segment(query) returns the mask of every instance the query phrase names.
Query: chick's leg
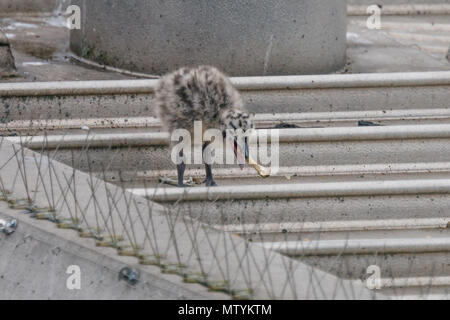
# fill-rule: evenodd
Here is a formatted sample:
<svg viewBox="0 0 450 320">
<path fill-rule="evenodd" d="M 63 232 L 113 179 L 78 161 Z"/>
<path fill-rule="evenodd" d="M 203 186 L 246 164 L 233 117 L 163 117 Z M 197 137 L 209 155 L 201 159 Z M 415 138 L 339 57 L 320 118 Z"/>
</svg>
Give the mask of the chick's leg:
<svg viewBox="0 0 450 320">
<path fill-rule="evenodd" d="M 206 186 L 217 186 L 217 185 L 213 177 L 211 165 L 207 164 L 205 164 L 206 178 L 205 182 Z"/>
<path fill-rule="evenodd" d="M 206 152 L 205 151 L 205 150 L 208 145 L 208 143 L 205 143 L 203 146 L 204 159 L 205 163 L 206 180 L 204 181 L 207 187 L 208 186 L 217 186 L 217 185 L 213 177 L 211 164 L 209 163 L 213 162 L 211 160 L 212 156 L 210 153 Z"/>
<path fill-rule="evenodd" d="M 178 187 L 185 187 L 184 182 L 184 174 L 186 165 L 183 161 L 182 163 L 177 165 L 178 181 Z"/>
<path fill-rule="evenodd" d="M 179 153 L 179 157 L 177 167 L 178 183 L 178 187 L 185 187 L 184 182 L 184 176 L 186 165 L 184 161 L 183 152 L 183 150 L 182 149 Z"/>
</svg>

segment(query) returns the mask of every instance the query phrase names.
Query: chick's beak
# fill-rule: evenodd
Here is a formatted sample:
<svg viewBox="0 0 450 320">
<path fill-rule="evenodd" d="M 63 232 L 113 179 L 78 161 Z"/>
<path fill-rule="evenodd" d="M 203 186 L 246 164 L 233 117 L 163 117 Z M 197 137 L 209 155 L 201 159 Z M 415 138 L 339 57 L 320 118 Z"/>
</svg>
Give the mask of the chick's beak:
<svg viewBox="0 0 450 320">
<path fill-rule="evenodd" d="M 233 137 L 235 138 L 231 141 L 233 150 L 236 158 L 238 162 L 240 168 L 243 170 L 246 162 L 248 160 L 249 154 L 249 149 L 248 145 L 247 138 L 244 139 L 244 146 L 241 146 L 238 141 L 237 137 Z"/>
<path fill-rule="evenodd" d="M 254 160 L 250 157 L 248 143 L 247 138 L 244 139 L 244 144 L 242 147 L 239 143 L 237 138 L 230 140 L 231 141 L 234 153 L 238 161 L 241 170 L 243 170 L 245 163 L 249 163 L 258 173 L 262 178 L 268 178 L 271 174 L 271 167 L 264 167 L 260 165 Z"/>
</svg>

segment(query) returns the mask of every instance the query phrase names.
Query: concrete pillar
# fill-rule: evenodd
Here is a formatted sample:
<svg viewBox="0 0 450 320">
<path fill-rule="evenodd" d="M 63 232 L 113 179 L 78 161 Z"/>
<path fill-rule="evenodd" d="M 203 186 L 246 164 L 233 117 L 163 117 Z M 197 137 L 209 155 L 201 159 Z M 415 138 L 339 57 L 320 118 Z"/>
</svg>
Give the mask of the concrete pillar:
<svg viewBox="0 0 450 320">
<path fill-rule="evenodd" d="M 344 65 L 346 60 L 346 0 L 259 0 L 237 1 L 209 0 L 164 0 L 129 0 L 125 1 L 105 0 L 88 1 L 75 0 L 71 3 L 81 6 L 82 28 L 71 32 L 71 49 L 80 56 L 105 64 L 135 71 L 156 74 L 161 74 L 184 65 L 212 64 L 233 76 L 251 76 L 328 73 L 338 69 Z"/>
<path fill-rule="evenodd" d="M 16 71 L 14 58 L 12 54 L 9 42 L 7 38 L 1 30 L 0 32 L 0 78 L 12 76 L 16 74 Z"/>
</svg>

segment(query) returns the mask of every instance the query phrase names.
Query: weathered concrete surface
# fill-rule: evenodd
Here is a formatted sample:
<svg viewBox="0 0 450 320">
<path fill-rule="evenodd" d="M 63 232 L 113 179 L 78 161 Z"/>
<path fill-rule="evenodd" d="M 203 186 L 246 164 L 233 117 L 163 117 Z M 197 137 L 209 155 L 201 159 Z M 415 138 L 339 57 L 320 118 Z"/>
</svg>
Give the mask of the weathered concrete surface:
<svg viewBox="0 0 450 320">
<path fill-rule="evenodd" d="M 187 65 L 213 64 L 233 76 L 254 75 L 278 75 L 326 73 L 337 70 L 345 64 L 346 1 L 340 0 L 304 0 L 300 1 L 280 0 L 257 0 L 243 2 L 210 0 L 180 2 L 175 0 L 165 1 L 133 0 L 120 2 L 107 0 L 87 1 L 76 0 L 71 3 L 81 6 L 82 15 L 82 29 L 71 31 L 71 49 L 79 55 L 106 64 L 136 71 L 159 74 Z"/>
<path fill-rule="evenodd" d="M 450 70 L 450 65 L 445 58 L 445 53 L 436 54 L 434 51 L 441 45 L 442 40 L 449 36 L 449 16 L 437 16 L 417 15 L 415 16 L 382 16 L 381 21 L 382 30 L 371 30 L 367 28 L 367 17 L 349 17 L 349 23 L 347 36 L 348 40 L 347 56 L 351 62 L 349 68 L 349 73 L 382 72 L 404 72 L 412 68 L 419 71 L 440 70 Z M 413 38 L 399 38 L 398 33 L 409 36 Z M 445 41 L 445 49 L 449 43 Z"/>
<path fill-rule="evenodd" d="M 0 3 L 0 14 L 19 13 L 28 13 L 47 12 L 51 12 L 56 9 L 58 5 L 63 0 L 2 0 Z"/>
<path fill-rule="evenodd" d="M 377 1 L 369 0 L 347 0 L 348 4 L 363 5 L 382 4 L 380 5 L 401 4 L 437 4 L 450 3 L 450 0 L 375 0 Z"/>
<path fill-rule="evenodd" d="M 65 231 L 56 228 L 54 224 L 49 222 L 43 222 L 37 223 L 22 213 L 9 209 L 5 202 L 0 202 L 0 218 L 10 217 L 20 220 L 18 229 L 12 235 L 6 236 L 0 232 L 0 299 L 101 299 L 143 299 L 229 299 L 228 295 L 208 292 L 206 288 L 199 285 L 183 283 L 180 277 L 162 274 L 158 268 L 139 266 L 134 259 L 120 257 L 111 249 L 100 249 L 93 245 L 93 241 L 79 238 L 75 232 Z M 118 280 L 119 271 L 125 267 L 132 267 L 141 271 L 141 280 L 136 286 L 132 286 L 123 281 Z M 81 276 L 81 290 L 69 290 L 66 284 L 70 274 L 66 273 L 69 266 L 80 266 Z"/>
<path fill-rule="evenodd" d="M 243 97 L 246 105 L 250 112 L 257 113 L 325 112 L 358 111 L 380 110 L 380 105 L 386 110 L 403 110 L 410 109 L 443 108 L 448 107 L 448 85 L 442 86 L 396 87 L 329 89 L 269 90 L 260 90 L 243 92 Z M 124 117 L 146 117 L 155 115 L 152 94 L 135 94 L 107 95 L 65 96 L 39 96 L 9 97 L 1 96 L 0 101 L 0 118 L 3 124 L 13 120 L 66 119 L 105 118 Z"/>
<path fill-rule="evenodd" d="M 0 78 L 4 77 L 8 77 L 12 76 L 16 74 L 16 70 L 14 58 L 12 54 L 10 46 L 9 41 L 5 34 L 0 30 Z"/>
<path fill-rule="evenodd" d="M 7 34 L 15 60 L 18 73 L 17 77 L 0 80 L 0 82 L 10 82 L 27 81 L 31 82 L 52 80 L 56 81 L 71 80 L 103 80 L 126 79 L 131 78 L 114 72 L 109 72 L 102 69 L 97 69 L 76 63 L 72 60 L 69 51 L 69 31 L 65 26 L 65 20 L 63 17 L 47 16 L 22 16 L 10 15 L 6 18 L 0 19 L 0 28 Z"/>
<path fill-rule="evenodd" d="M 289 113 L 363 111 L 376 110 L 380 111 L 416 109 L 440 109 L 449 107 L 450 76 L 448 72 L 436 73 L 406 73 L 315 76 L 286 77 L 274 78 L 261 78 L 257 84 L 254 78 L 232 78 L 238 90 L 242 90 L 243 99 L 249 111 L 256 113 Z M 154 115 L 152 93 L 156 80 L 126 80 L 128 81 L 36 83 L 32 84 L 0 84 L 0 120 L 4 123 L 16 120 L 108 118 L 121 117 L 148 117 Z"/>
<path fill-rule="evenodd" d="M 450 147 L 443 126 L 430 125 L 442 131 L 434 136 L 424 136 L 389 135 L 384 133 L 384 139 L 381 133 L 378 138 L 364 133 L 364 128 L 357 127 L 344 129 L 353 129 L 354 134 L 362 136 L 357 140 L 341 135 L 332 135 L 337 131 L 329 128 L 298 129 L 298 134 L 318 133 L 322 131 L 324 139 L 320 141 L 310 141 L 298 139 L 292 141 L 280 140 L 279 148 L 280 156 L 279 163 L 280 167 L 309 166 L 328 166 L 333 169 L 336 165 L 373 164 L 394 164 L 409 163 L 413 160 L 419 163 L 436 162 L 446 162 L 450 157 Z M 46 152 L 58 151 L 55 157 L 59 161 L 74 165 L 78 170 L 100 172 L 106 163 L 110 171 L 132 170 L 169 170 L 174 168 L 171 159 L 171 150 L 168 146 L 168 133 L 140 133 L 127 134 L 96 134 L 92 133 L 75 135 L 41 135 L 34 138 L 18 137 L 8 138 L 17 143 L 21 142 L 37 151 L 47 147 Z M 410 130 L 422 131 L 422 126 L 411 126 Z M 72 150 L 84 151 L 74 157 Z M 392 128 L 405 129 L 401 126 L 393 126 Z M 225 165 L 216 165 L 216 167 L 230 167 Z M 201 168 L 201 164 L 192 166 Z M 84 148 L 89 144 L 89 150 Z"/>
<path fill-rule="evenodd" d="M 92 227 L 96 226 L 104 232 L 113 230 L 115 236 L 123 236 L 123 240 L 116 244 L 116 250 L 127 250 L 130 246 L 135 247 L 144 257 L 158 257 L 159 265 L 164 269 L 176 268 L 175 272 L 181 276 L 198 281 L 213 289 L 225 285 L 234 294 L 245 291 L 255 298 L 302 299 L 366 299 L 383 298 L 364 288 L 303 264 L 257 245 L 252 245 L 236 235 L 222 232 L 191 220 L 188 216 L 178 218 L 162 207 L 143 198 L 135 196 L 112 185 L 106 184 L 95 178 L 25 149 L 20 154 L 25 157 L 17 162 L 14 155 L 18 147 L 3 140 L 0 156 L 2 185 L 13 193 L 9 197 L 10 203 L 17 203 L 27 195 L 32 196 L 34 205 L 40 208 L 54 207 L 60 221 L 79 221 L 78 230 L 93 235 Z M 19 170 L 20 165 L 25 178 L 18 182 L 11 173 Z M 46 190 L 51 190 L 56 199 L 63 199 L 56 203 L 46 196 Z M 51 172 L 40 169 L 43 163 L 52 167 Z M 78 181 L 73 184 L 63 178 L 71 176 L 70 181 Z M 61 187 L 54 179 L 62 182 Z M 17 214 L 18 219 L 25 216 Z M 66 193 L 68 187 L 71 191 Z"/>
<path fill-rule="evenodd" d="M 71 54 L 67 52 L 69 45 L 69 30 L 64 27 L 64 19 L 51 17 L 42 17 L 16 16 L 8 19 L 0 19 L 0 27 L 7 30 L 18 70 L 19 76 L 5 80 L 0 80 L 0 82 L 9 81 L 45 81 L 88 80 L 125 79 L 131 78 L 121 74 L 87 66 L 73 61 Z M 351 17 L 347 41 L 349 47 L 347 51 L 348 59 L 348 65 L 338 72 L 352 73 L 429 71 L 450 70 L 450 65 L 445 58 L 445 54 L 439 59 L 424 52 L 415 46 L 401 44 L 391 38 L 382 30 L 369 30 L 354 23 L 362 17 Z M 424 15 L 416 16 L 417 23 L 424 23 L 428 20 Z M 413 101 L 418 98 L 411 98 Z M 259 104 L 256 100 L 255 105 Z M 326 101 L 323 105 L 327 105 Z"/>
</svg>

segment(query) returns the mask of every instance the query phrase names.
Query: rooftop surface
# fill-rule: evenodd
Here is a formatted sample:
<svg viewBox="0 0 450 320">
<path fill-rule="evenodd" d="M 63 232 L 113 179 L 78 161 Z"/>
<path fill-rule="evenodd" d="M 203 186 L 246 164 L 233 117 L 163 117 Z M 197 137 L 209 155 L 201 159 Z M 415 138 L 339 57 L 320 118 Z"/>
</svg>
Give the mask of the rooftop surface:
<svg viewBox="0 0 450 320">
<path fill-rule="evenodd" d="M 450 41 L 450 17 L 446 15 L 417 15 L 413 16 L 390 16 L 382 17 L 381 24 L 381 30 L 371 30 L 366 27 L 367 16 L 349 16 L 347 37 L 348 45 L 348 65 L 336 73 L 369 73 L 390 72 L 439 71 L 450 70 L 450 62 L 445 58 Z M 62 17 L 15 16 L 0 18 L 0 27 L 5 33 L 11 43 L 19 74 L 17 77 L 0 80 L 4 82 L 82 80 L 112 80 L 134 78 L 140 77 L 108 71 L 79 62 L 69 51 L 69 32 Z"/>
</svg>

